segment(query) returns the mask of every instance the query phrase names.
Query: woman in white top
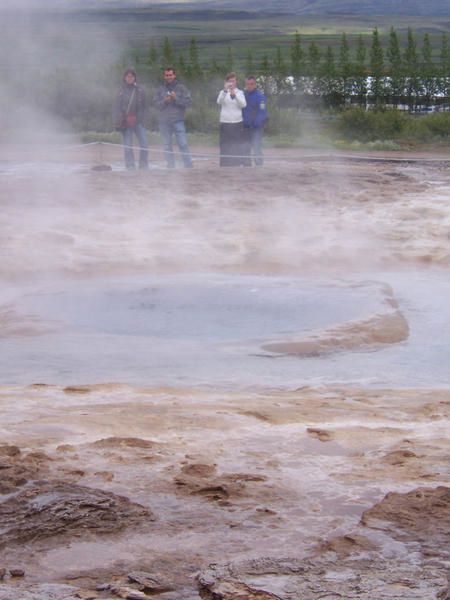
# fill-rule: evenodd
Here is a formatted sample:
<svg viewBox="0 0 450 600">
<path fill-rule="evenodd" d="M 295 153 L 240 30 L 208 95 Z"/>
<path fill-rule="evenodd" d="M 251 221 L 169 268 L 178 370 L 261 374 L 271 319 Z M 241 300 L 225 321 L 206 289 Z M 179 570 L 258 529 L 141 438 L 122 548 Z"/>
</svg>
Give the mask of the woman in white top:
<svg viewBox="0 0 450 600">
<path fill-rule="evenodd" d="M 237 78 L 235 73 L 230 73 L 225 77 L 224 89 L 220 91 L 216 102 L 221 106 L 220 113 L 220 166 L 241 166 L 245 164 L 246 148 L 247 144 L 244 135 L 242 110 L 246 105 L 245 93 L 237 87 Z"/>
</svg>

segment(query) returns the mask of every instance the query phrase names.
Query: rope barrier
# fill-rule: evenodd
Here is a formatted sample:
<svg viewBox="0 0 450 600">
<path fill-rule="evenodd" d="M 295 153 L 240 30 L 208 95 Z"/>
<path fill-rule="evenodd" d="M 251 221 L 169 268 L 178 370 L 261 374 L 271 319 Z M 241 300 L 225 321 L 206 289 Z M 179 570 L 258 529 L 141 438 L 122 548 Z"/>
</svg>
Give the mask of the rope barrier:
<svg viewBox="0 0 450 600">
<path fill-rule="evenodd" d="M 292 156 L 268 154 L 264 154 L 264 161 L 281 161 L 286 163 L 310 160 L 344 160 L 358 162 L 386 162 L 409 163 L 439 163 L 450 164 L 450 158 L 440 157 L 420 157 L 364 156 L 329 152 L 322 154 L 301 154 L 297 156 Z M 139 146 L 117 143 L 101 141 L 94 141 L 83 143 L 57 146 L 52 149 L 57 151 L 79 149 L 95 146 L 104 146 L 113 147 L 119 149 L 129 149 L 137 151 L 146 150 L 149 154 L 166 156 L 167 152 L 163 149 L 153 148 L 142 148 Z M 191 158 L 202 159 L 212 159 L 216 160 L 224 158 L 255 159 L 254 155 L 225 155 L 218 153 L 202 153 L 190 152 Z M 177 149 L 171 152 L 175 156 L 182 157 L 183 153 Z M 36 146 L 27 146 L 30 148 L 36 149 Z"/>
<path fill-rule="evenodd" d="M 337 154 L 331 152 L 327 154 L 319 154 L 301 155 L 297 157 L 288 157 L 284 155 L 280 155 L 264 154 L 264 160 L 274 160 L 286 162 L 291 162 L 297 160 L 310 160 L 327 158 L 332 160 L 341 159 L 359 161 L 400 162 L 436 162 L 443 163 L 450 162 L 450 158 L 414 157 L 388 157 L 366 156 L 361 156 Z M 212 158 L 216 159 L 221 158 L 254 158 L 254 156 L 244 155 L 225 155 L 218 153 L 190 153 L 191 158 Z M 132 149 L 137 151 L 141 149 L 139 146 L 131 146 L 109 142 L 100 141 L 95 143 L 102 145 L 120 148 Z M 165 155 L 167 151 L 149 148 L 146 150 L 150 153 Z M 179 151 L 173 151 L 172 154 L 182 157 L 183 153 Z"/>
<path fill-rule="evenodd" d="M 175 150 L 170 152 L 163 149 L 154 149 L 152 148 L 144 149 L 139 146 L 132 146 L 123 144 L 119 144 L 108 142 L 98 142 L 99 144 L 109 146 L 116 147 L 124 149 L 141 150 L 147 150 L 151 154 L 159 154 L 164 156 L 168 153 L 172 154 L 175 156 L 183 156 L 184 153 L 178 150 Z M 234 158 L 249 158 L 249 154 L 243 155 L 222 155 L 219 153 L 194 153 L 190 151 L 189 154 L 192 158 L 212 158 L 216 159 L 221 157 Z"/>
</svg>

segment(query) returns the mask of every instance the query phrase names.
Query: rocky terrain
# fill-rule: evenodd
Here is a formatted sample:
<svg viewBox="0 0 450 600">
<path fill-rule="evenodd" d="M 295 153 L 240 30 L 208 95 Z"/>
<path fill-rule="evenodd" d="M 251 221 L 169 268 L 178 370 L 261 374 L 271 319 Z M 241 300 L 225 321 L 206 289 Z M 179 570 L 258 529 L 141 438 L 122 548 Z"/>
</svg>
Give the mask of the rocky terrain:
<svg viewBox="0 0 450 600">
<path fill-rule="evenodd" d="M 3 366 L 0 394 L 0 600 L 60 600 L 91 599 L 231 600 L 444 599 L 450 597 L 448 574 L 450 539 L 449 432 L 450 381 L 436 374 L 435 385 L 366 385 L 350 380 L 310 382 L 303 375 L 296 385 L 286 385 L 282 379 L 263 385 L 242 348 L 238 350 L 250 372 L 244 384 L 239 375 L 218 385 L 213 372 L 209 381 L 187 386 L 178 377 L 158 386 L 150 376 L 146 385 L 122 384 L 111 370 L 109 379 L 87 384 L 79 363 L 67 365 L 58 382 L 45 379 L 16 383 Z M 193 172 L 163 170 L 158 163 L 147 174 L 121 171 L 119 151 L 93 147 L 38 163 L 20 159 L 12 152 L 1 163 L 1 266 L 0 341 L 5 366 L 17 343 L 40 340 L 62 324 L 24 310 L 21 299 L 41 295 L 52 284 L 85 286 L 100 278 L 145 275 L 227 274 L 233 280 L 243 275 L 308 276 L 365 278 L 369 272 L 398 272 L 432 281 L 448 281 L 450 216 L 448 162 L 443 156 L 416 162 L 355 161 L 338 156 L 295 156 L 290 152 L 259 170 L 218 170 L 213 158 L 197 161 Z M 261 348 L 261 360 L 322 360 L 326 365 L 344 356 L 364 356 L 369 366 L 381 353 L 409 344 L 425 344 L 417 335 L 417 322 L 435 327 L 442 315 L 428 312 L 435 289 L 420 303 L 388 284 L 379 286 L 382 310 L 356 321 L 336 319 L 328 328 L 285 333 Z M 75 336 L 87 333 L 73 323 L 66 330 Z M 444 342 L 439 348 L 445 362 L 450 350 Z M 91 170 L 97 164 L 112 165 L 112 170 Z"/>
</svg>

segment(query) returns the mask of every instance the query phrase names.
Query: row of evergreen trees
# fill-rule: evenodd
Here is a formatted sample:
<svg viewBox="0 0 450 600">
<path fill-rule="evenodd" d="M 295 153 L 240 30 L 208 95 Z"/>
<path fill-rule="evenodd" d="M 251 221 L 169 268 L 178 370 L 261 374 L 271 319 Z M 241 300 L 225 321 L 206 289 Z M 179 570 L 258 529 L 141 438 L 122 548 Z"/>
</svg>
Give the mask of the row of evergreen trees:
<svg viewBox="0 0 450 600">
<path fill-rule="evenodd" d="M 341 35 L 338 46 L 320 47 L 314 40 L 305 45 L 300 34 L 296 33 L 286 51 L 279 46 L 275 47 L 271 55 L 264 53 L 258 61 L 254 59 L 252 51 L 247 49 L 245 56 L 235 56 L 229 46 L 225 60 L 220 63 L 215 59 L 201 56 L 196 39 L 191 39 L 186 57 L 182 52 L 176 52 L 167 36 L 159 48 L 152 41 L 145 56 L 136 56 L 135 60 L 140 70 L 144 70 L 149 84 L 161 79 L 161 68 L 168 65 L 176 66 L 181 77 L 192 82 L 216 80 L 229 71 L 236 70 L 241 73 L 258 75 L 268 94 L 290 96 L 303 97 L 303 105 L 309 99 L 320 97 L 325 105 L 336 106 L 351 102 L 364 105 L 368 102 L 377 105 L 407 105 L 410 109 L 419 104 L 427 106 L 433 103 L 446 103 L 450 94 L 450 48 L 448 35 L 443 33 L 438 47 L 434 47 L 429 34 L 425 33 L 420 42 L 410 28 L 402 41 L 393 27 L 387 38 L 383 38 L 375 27 L 368 44 L 362 35 L 358 36 L 352 44 L 345 32 Z"/>
<path fill-rule="evenodd" d="M 419 105 L 450 104 L 450 52 L 447 34 L 438 39 L 425 34 L 419 43 L 412 31 L 400 37 L 393 28 L 385 38 L 375 28 L 369 38 L 341 35 L 335 46 L 321 46 L 316 42 L 306 42 L 297 32 L 283 48 L 276 46 L 254 59 L 251 51 L 244 49 L 240 57 L 229 49 L 220 63 L 212 58 L 209 49 L 200 48 L 194 38 L 182 54 L 166 37 L 158 47 L 151 42 L 137 59 L 135 51 L 127 50 L 121 63 L 98 64 L 94 61 L 80 69 L 57 68 L 35 77 L 17 78 L 15 68 L 3 73 L 4 88 L 13 90 L 11 104 L 18 98 L 32 100 L 33 104 L 71 126 L 76 131 L 112 131 L 111 107 L 121 81 L 124 67 L 135 66 L 140 80 L 150 99 L 162 81 L 163 66 L 176 66 L 181 78 L 187 82 L 192 93 L 193 103 L 187 114 L 189 132 L 217 132 L 219 123 L 216 99 L 226 72 L 236 70 L 241 80 L 245 74 L 255 74 L 268 93 L 270 116 L 268 133 L 293 135 L 306 106 L 316 110 L 322 107 L 338 110 L 348 104 L 373 105 L 378 107 L 406 105 L 411 110 Z M 157 110 L 150 110 L 149 129 L 157 129 Z M 4 101 L 5 110 L 9 103 Z"/>
</svg>

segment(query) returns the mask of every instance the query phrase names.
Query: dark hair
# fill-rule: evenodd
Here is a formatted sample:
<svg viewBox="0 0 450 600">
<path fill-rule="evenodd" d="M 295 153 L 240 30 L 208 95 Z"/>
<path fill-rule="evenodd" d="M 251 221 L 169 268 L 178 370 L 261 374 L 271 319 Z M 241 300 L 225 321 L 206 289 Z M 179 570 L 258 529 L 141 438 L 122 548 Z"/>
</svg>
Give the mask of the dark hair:
<svg viewBox="0 0 450 600">
<path fill-rule="evenodd" d="M 172 71 L 175 75 L 176 73 L 176 69 L 174 67 L 168 66 L 163 69 L 165 73 L 167 71 Z"/>
<path fill-rule="evenodd" d="M 130 68 L 126 69 L 123 75 L 123 79 L 125 79 L 125 78 L 128 74 L 132 74 L 136 80 L 137 78 L 136 71 L 134 69 Z"/>
<path fill-rule="evenodd" d="M 229 72 L 225 77 L 225 81 L 229 81 L 231 79 L 236 78 L 237 80 L 237 76 L 235 72 Z"/>
<path fill-rule="evenodd" d="M 254 75 L 250 75 L 246 77 L 247 82 L 248 81 L 250 80 L 257 81 L 255 76 Z"/>
</svg>

